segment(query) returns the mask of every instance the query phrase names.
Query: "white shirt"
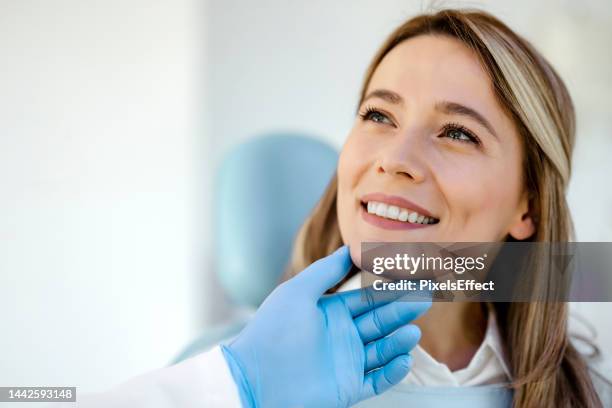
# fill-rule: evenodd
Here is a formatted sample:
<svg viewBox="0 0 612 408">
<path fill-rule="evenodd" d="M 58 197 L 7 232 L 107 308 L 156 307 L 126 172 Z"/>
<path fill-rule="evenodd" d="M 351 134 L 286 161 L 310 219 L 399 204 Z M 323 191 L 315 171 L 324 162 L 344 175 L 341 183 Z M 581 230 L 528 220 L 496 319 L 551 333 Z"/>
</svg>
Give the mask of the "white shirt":
<svg viewBox="0 0 612 408">
<path fill-rule="evenodd" d="M 433 386 L 446 387 L 471 386 L 502 383 L 511 381 L 511 376 L 503 349 L 499 330 L 494 311 L 490 309 L 484 340 L 467 367 L 456 371 L 451 371 L 446 364 L 437 361 L 418 344 L 412 351 L 413 366 L 410 372 L 403 382 L 421 386 Z M 341 286 L 339 291 L 353 290 L 361 287 L 361 274 L 356 274 Z"/>
<path fill-rule="evenodd" d="M 505 383 L 511 381 L 511 375 L 504 355 L 498 327 L 495 318 L 495 314 L 490 312 L 484 340 L 470 362 L 467 367 L 453 372 L 443 363 L 437 361 L 421 347 L 417 345 L 411 353 L 414 360 L 413 368 L 404 381 L 413 384 L 423 386 L 444 386 L 449 387 L 470 386 Z"/>
</svg>

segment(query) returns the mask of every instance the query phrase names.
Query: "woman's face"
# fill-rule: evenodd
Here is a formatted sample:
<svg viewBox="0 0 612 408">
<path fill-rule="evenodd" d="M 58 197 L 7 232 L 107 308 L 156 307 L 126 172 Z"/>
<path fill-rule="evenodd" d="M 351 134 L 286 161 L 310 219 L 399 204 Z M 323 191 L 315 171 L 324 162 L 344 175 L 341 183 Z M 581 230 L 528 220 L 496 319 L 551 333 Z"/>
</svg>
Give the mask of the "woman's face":
<svg viewBox="0 0 612 408">
<path fill-rule="evenodd" d="M 490 79 L 481 66 L 475 53 L 457 40 L 446 36 L 422 35 L 403 42 L 389 52 L 373 74 L 357 117 L 340 155 L 338 167 L 338 193 L 337 208 L 343 241 L 350 246 L 353 261 L 360 266 L 360 242 L 481 242 L 502 241 L 509 234 L 516 239 L 527 239 L 535 230 L 528 212 L 528 203 L 522 176 L 522 147 L 516 127 L 497 102 Z"/>
</svg>

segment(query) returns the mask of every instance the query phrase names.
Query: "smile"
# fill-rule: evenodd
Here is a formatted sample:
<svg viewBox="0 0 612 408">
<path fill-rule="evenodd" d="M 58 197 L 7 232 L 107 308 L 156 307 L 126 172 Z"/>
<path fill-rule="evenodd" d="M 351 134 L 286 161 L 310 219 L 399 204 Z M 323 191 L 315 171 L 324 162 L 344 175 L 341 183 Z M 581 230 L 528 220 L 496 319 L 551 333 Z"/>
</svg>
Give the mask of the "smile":
<svg viewBox="0 0 612 408">
<path fill-rule="evenodd" d="M 430 227 L 440 222 L 438 218 L 434 217 L 430 212 L 414 203 L 398 196 L 394 196 L 381 193 L 374 193 L 363 196 L 360 198 L 362 218 L 367 222 L 382 229 L 412 229 Z"/>
</svg>

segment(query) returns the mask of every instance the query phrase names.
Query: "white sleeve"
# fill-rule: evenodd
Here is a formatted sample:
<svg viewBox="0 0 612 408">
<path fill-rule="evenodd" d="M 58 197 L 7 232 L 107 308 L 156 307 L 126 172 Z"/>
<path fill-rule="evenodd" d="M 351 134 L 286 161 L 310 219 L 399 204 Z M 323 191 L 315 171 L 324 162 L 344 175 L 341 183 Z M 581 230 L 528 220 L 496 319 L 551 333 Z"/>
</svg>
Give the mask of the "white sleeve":
<svg viewBox="0 0 612 408">
<path fill-rule="evenodd" d="M 241 407 L 239 393 L 220 347 L 216 346 L 211 350 L 169 367 L 163 368 L 141 375 L 105 392 L 77 395 L 77 401 L 76 406 L 82 408 L 132 408 L 137 407 L 158 408 L 233 407 Z"/>
</svg>

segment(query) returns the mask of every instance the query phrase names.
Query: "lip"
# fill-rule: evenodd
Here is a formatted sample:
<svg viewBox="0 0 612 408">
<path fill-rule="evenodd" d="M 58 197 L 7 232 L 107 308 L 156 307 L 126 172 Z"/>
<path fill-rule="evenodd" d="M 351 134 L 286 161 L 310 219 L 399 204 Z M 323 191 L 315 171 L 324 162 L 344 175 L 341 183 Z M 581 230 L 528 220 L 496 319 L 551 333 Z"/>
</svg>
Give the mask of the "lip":
<svg viewBox="0 0 612 408">
<path fill-rule="evenodd" d="M 390 230 L 402 230 L 419 229 L 432 226 L 436 224 L 424 224 L 412 223 L 389 219 L 384 218 L 368 213 L 360 204 L 359 210 L 361 213 L 362 219 L 368 223 L 377 227 Z"/>
<path fill-rule="evenodd" d="M 361 203 L 366 202 L 373 201 L 382 202 L 389 205 L 393 205 L 417 212 L 425 216 L 438 219 L 438 218 L 431 214 L 430 212 L 414 203 L 401 197 L 392 195 L 388 195 L 381 193 L 377 192 L 364 195 L 360 199 Z"/>
<path fill-rule="evenodd" d="M 424 224 L 412 223 L 389 219 L 381 217 L 368 213 L 363 204 L 364 202 L 373 201 L 382 202 L 386 204 L 399 206 L 400 207 L 417 212 L 428 217 L 436 218 L 430 212 L 410 201 L 398 196 L 387 195 L 382 193 L 372 193 L 361 197 L 359 206 L 362 219 L 370 224 L 380 228 L 392 230 L 402 230 L 419 229 L 433 226 L 437 224 Z"/>
</svg>

